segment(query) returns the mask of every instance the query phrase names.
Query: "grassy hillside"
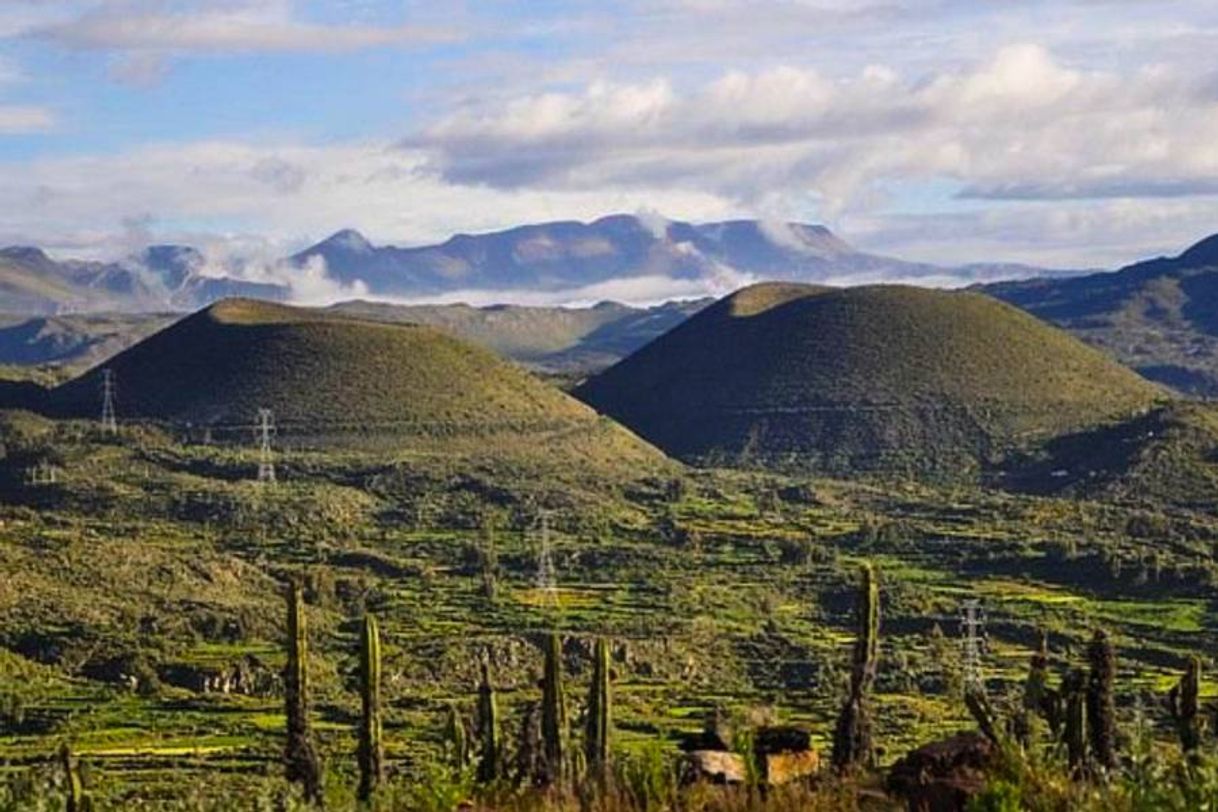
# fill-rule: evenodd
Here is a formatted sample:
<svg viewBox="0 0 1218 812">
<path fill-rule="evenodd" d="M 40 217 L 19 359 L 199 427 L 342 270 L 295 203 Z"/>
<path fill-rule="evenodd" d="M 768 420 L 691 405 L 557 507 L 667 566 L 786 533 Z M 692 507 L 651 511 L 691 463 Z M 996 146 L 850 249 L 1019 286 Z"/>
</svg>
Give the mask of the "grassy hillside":
<svg viewBox="0 0 1218 812">
<path fill-rule="evenodd" d="M 733 294 L 581 387 L 576 395 L 674 454 L 687 458 L 727 458 L 791 464 L 844 472 L 879 468 L 961 474 L 1011 447 L 1142 411 L 1163 395 L 1161 390 L 1067 335 L 1012 307 L 978 294 L 883 286 L 837 290 L 789 284 L 763 284 Z"/>
<path fill-rule="evenodd" d="M 172 315 L 161 313 L 144 314 L 78 314 L 30 318 L 14 315 L 0 316 L 0 364 L 20 366 L 44 365 L 65 372 L 81 372 L 167 326 L 176 318 Z"/>
<path fill-rule="evenodd" d="M 427 450 L 447 454 L 461 452 L 539 458 L 543 450 L 561 456 L 591 446 L 591 457 L 616 464 L 658 463 L 663 459 L 656 451 L 570 397 L 489 352 L 467 345 L 429 327 L 376 323 L 248 300 L 228 300 L 195 314 L 114 357 L 107 365 L 118 383 L 117 408 L 122 419 L 150 419 L 217 440 L 249 442 L 258 409 L 271 408 L 278 431 L 276 443 Z M 57 413 L 93 417 L 100 408 L 101 370 L 95 370 L 52 391 L 50 398 Z"/>
<path fill-rule="evenodd" d="M 1008 486 L 1039 493 L 1157 505 L 1167 504 L 1210 511 L 1218 505 L 1218 408 L 1205 403 L 1177 402 L 1125 422 L 1095 428 L 1054 439 L 1025 458 L 1014 460 L 1004 473 L 1003 481 Z"/>
<path fill-rule="evenodd" d="M 983 290 L 1062 327 L 1148 377 L 1188 394 L 1211 396 L 1218 394 L 1218 301 L 1218 238 L 1209 238 L 1174 258 L 1161 258 L 1138 263 L 1115 272 L 1060 279 L 1036 279 L 990 285 Z"/>
</svg>

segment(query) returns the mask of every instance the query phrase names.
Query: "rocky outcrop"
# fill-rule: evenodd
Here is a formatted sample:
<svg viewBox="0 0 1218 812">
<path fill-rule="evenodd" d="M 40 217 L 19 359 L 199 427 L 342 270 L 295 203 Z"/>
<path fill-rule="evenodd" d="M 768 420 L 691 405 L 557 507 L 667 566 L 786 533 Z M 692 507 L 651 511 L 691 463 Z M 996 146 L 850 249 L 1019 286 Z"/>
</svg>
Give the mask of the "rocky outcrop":
<svg viewBox="0 0 1218 812">
<path fill-rule="evenodd" d="M 887 788 L 890 793 L 906 801 L 910 812 L 964 812 L 969 800 L 983 790 L 986 784 L 988 768 L 992 765 L 995 754 L 994 745 L 980 733 L 967 732 L 924 745 L 912 751 L 892 766 L 887 779 Z"/>
</svg>

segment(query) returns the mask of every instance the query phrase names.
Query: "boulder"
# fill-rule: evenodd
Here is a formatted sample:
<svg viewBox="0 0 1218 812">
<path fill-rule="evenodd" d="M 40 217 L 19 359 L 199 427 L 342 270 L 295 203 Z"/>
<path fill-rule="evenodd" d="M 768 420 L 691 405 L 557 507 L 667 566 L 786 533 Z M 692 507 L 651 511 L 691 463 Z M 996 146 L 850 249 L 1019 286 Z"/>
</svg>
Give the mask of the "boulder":
<svg viewBox="0 0 1218 812">
<path fill-rule="evenodd" d="M 743 759 L 739 754 L 715 750 L 687 752 L 682 761 L 682 775 L 684 783 L 695 783 L 704 781 L 715 784 L 743 784 L 746 779 L 746 767 Z"/>
<path fill-rule="evenodd" d="M 980 733 L 966 732 L 924 745 L 912 751 L 893 765 L 889 772 L 886 784 L 889 793 L 905 800 L 911 812 L 964 812 L 970 799 L 981 792 L 986 785 L 988 768 L 992 765 L 995 754 L 994 745 Z"/>
<path fill-rule="evenodd" d="M 820 767 L 819 754 L 814 750 L 768 754 L 761 756 L 758 763 L 764 782 L 770 786 L 780 786 L 816 775 Z"/>
</svg>

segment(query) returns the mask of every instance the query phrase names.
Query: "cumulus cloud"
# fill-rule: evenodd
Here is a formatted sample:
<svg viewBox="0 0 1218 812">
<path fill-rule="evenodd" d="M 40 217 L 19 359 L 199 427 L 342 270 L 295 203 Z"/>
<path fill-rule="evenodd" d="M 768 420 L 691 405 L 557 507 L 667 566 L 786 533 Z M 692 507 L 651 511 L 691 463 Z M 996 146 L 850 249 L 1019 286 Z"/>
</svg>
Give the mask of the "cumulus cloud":
<svg viewBox="0 0 1218 812">
<path fill-rule="evenodd" d="M 215 2 L 201 3 L 186 11 L 168 10 L 163 3 L 143 0 L 96 4 L 78 16 L 31 29 L 30 35 L 74 48 L 136 52 L 177 53 L 190 52 L 217 53 L 285 51 L 340 52 L 387 46 L 433 42 L 449 38 L 450 32 L 411 26 L 381 27 L 353 25 L 324 25 L 300 21 L 291 17 L 291 4 L 281 0 L 269 2 Z"/>
<path fill-rule="evenodd" d="M 356 227 L 378 242 L 421 244 L 442 240 L 458 231 L 486 231 L 530 221 L 595 218 L 612 211 L 633 211 L 649 206 L 699 219 L 714 219 L 735 213 L 722 198 L 708 193 L 675 189 L 626 190 L 610 188 L 565 191 L 505 190 L 449 183 L 428 167 L 425 156 L 374 142 L 350 142 L 320 146 L 218 141 L 148 145 L 116 153 L 49 157 L 9 165 L 0 193 L 0 244 L 35 241 L 64 253 L 114 258 L 129 249 L 128 225 L 135 222 L 149 239 L 200 245 L 223 239 L 256 254 L 258 237 L 268 240 L 271 252 L 281 257 L 346 226 Z"/>
<path fill-rule="evenodd" d="M 1213 77 L 1154 67 L 1121 73 L 1073 68 L 1037 44 L 1008 45 L 985 61 L 960 69 L 909 78 L 886 66 L 872 66 L 851 77 L 829 78 L 810 68 L 776 67 L 753 73 L 732 72 L 700 86 L 682 90 L 661 79 L 638 84 L 593 83 L 579 92 L 533 94 L 455 111 L 406 141 L 408 148 L 429 150 L 439 171 L 454 182 L 487 184 L 501 188 L 552 186 L 572 188 L 604 184 L 706 188 L 749 207 L 775 194 L 818 196 L 835 212 L 867 198 L 888 181 L 947 179 L 963 184 L 966 196 L 994 199 L 1179 195 L 1210 192 L 1218 178 L 1218 108 Z"/>
</svg>

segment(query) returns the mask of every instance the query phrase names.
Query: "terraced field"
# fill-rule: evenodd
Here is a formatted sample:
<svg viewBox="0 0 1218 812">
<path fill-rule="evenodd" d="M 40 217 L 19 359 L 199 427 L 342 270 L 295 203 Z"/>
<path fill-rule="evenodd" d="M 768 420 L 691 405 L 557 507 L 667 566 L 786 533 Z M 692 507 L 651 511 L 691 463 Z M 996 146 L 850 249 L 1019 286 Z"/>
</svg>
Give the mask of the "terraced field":
<svg viewBox="0 0 1218 812">
<path fill-rule="evenodd" d="M 85 763 L 91 792 L 109 806 L 195 794 L 265 793 L 279 781 L 284 722 L 278 675 L 283 659 L 281 581 L 291 573 L 305 578 L 313 636 L 317 726 L 333 793 L 349 792 L 354 782 L 357 622 L 366 609 L 380 617 L 385 644 L 388 761 L 398 781 L 421 781 L 442 761 L 444 720 L 451 702 L 472 716 L 479 658 L 489 651 L 510 741 L 526 705 L 537 700 L 541 658 L 534 640 L 551 627 L 562 633 L 573 716 L 578 723 L 591 667 L 591 639 L 606 635 L 612 642 L 618 748 L 624 752 L 672 749 L 718 708 L 743 727 L 780 720 L 805 724 L 825 747 L 842 697 L 853 635 L 852 602 L 856 565 L 870 560 L 881 572 L 883 620 L 876 716 L 883 763 L 940 734 L 972 726 L 960 697 L 959 609 L 963 599 L 980 598 L 988 617 L 984 674 L 996 705 L 1013 702 L 1025 675 L 1037 626 L 1049 629 L 1056 671 L 1081 660 L 1084 643 L 1096 625 L 1110 630 L 1118 647 L 1121 714 L 1145 713 L 1169 736 L 1161 702 L 1189 653 L 1216 650 L 1218 617 L 1211 598 L 1218 524 L 1210 515 L 1167 509 L 1148 518 L 1146 506 L 1056 499 L 895 483 L 852 483 L 719 471 L 644 476 L 571 501 L 569 490 L 491 467 L 474 484 L 424 457 L 410 457 L 394 482 L 369 488 L 368 459 L 356 453 L 289 452 L 278 457 L 282 482 L 258 487 L 241 453 L 130 434 L 115 441 L 59 425 L 48 444 L 67 471 L 55 485 L 19 485 L 0 513 L 0 614 L 0 768 L 11 780 L 42 769 L 60 741 L 70 741 Z M 554 590 L 540 579 L 542 509 L 547 510 Z"/>
</svg>

